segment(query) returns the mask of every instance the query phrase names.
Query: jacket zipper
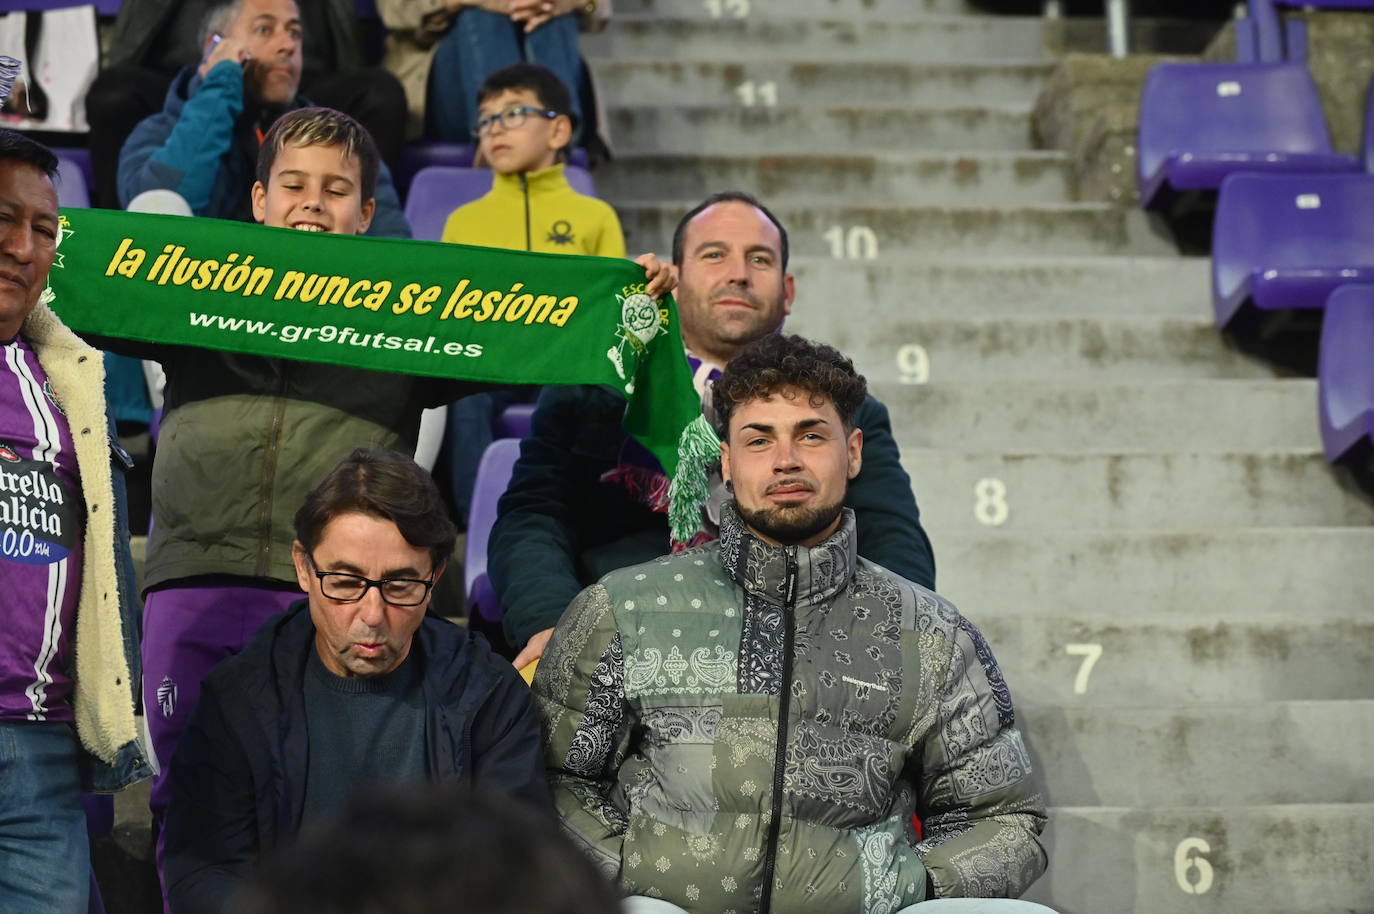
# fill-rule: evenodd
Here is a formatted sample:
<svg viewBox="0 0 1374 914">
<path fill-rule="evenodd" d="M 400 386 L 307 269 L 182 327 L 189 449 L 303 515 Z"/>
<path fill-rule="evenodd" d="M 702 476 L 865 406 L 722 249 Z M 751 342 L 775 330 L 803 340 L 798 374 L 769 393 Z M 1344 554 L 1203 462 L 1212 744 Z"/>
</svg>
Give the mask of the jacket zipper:
<svg viewBox="0 0 1374 914">
<path fill-rule="evenodd" d="M 278 459 L 282 426 L 284 422 L 285 400 L 287 382 L 285 365 L 281 364 L 277 395 L 274 399 L 268 440 L 264 458 L 260 515 L 260 548 L 257 572 L 258 576 L 265 577 L 270 574 L 270 559 L 272 544 L 272 489 L 274 485 L 276 465 Z"/>
<path fill-rule="evenodd" d="M 526 232 L 526 251 L 532 251 L 532 238 L 530 197 L 528 183 L 528 178 L 525 173 L 521 173 L 519 177 L 524 198 L 525 234 Z"/>
<path fill-rule="evenodd" d="M 798 573 L 795 555 L 796 546 L 786 549 L 786 575 L 783 612 L 784 642 L 782 677 L 780 683 L 778 726 L 772 789 L 772 813 L 766 847 L 764 877 L 758 914 L 768 914 L 771 910 L 771 901 L 780 833 L 791 686 L 793 671 L 793 625 Z"/>
</svg>

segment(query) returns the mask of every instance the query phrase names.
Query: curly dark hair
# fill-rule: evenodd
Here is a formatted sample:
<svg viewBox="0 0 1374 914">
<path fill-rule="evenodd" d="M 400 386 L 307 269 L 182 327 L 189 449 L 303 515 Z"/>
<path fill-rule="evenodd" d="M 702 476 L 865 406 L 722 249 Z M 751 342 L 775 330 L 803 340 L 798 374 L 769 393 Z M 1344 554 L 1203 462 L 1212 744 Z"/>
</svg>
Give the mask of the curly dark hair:
<svg viewBox="0 0 1374 914">
<path fill-rule="evenodd" d="M 730 417 L 735 407 L 745 402 L 771 395 L 787 386 L 806 391 L 814 397 L 827 399 L 834 404 L 847 430 L 852 430 L 854 415 L 867 396 L 867 380 L 854 369 L 853 362 L 833 347 L 810 341 L 800 335 L 768 334 L 744 348 L 727 366 L 713 386 L 713 402 L 718 432 L 723 440 L 727 439 Z"/>
</svg>

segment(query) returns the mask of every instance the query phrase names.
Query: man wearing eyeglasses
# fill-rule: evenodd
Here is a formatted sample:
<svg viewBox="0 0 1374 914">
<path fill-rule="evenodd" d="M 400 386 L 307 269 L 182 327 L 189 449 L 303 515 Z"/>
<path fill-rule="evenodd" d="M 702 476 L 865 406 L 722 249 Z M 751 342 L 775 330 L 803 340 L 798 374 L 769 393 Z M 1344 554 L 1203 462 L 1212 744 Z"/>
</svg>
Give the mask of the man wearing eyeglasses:
<svg viewBox="0 0 1374 914">
<path fill-rule="evenodd" d="M 457 535 L 431 477 L 405 455 L 358 449 L 315 488 L 295 515 L 294 565 L 306 598 L 262 628 L 243 652 L 217 666 L 203 684 L 201 698 L 173 758 L 165 856 L 169 903 L 178 914 L 222 911 L 255 861 L 302 828 L 341 812 L 350 799 L 397 782 L 455 780 L 515 796 L 546 810 L 550 804 L 540 753 L 540 728 L 528 691 L 509 664 L 494 654 L 481 636 L 426 613 L 434 584 L 443 573 Z"/>
</svg>

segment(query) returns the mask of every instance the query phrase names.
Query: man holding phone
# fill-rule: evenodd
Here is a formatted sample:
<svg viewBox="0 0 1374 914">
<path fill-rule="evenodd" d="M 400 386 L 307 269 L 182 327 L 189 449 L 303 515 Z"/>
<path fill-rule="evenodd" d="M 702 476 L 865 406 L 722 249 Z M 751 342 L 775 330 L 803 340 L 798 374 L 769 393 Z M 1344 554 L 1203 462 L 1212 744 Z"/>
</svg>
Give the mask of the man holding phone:
<svg viewBox="0 0 1374 914">
<path fill-rule="evenodd" d="M 212 6 L 201 27 L 201 62 L 175 77 L 161 112 L 143 120 L 129 137 L 119 156 L 118 183 L 120 205 L 127 205 L 137 194 L 154 189 L 171 190 L 183 197 L 194 215 L 253 221 L 249 203 L 259 146 L 270 125 L 284 112 L 311 104 L 299 94 L 303 68 L 304 28 L 300 9 L 293 0 L 231 0 Z M 368 234 L 391 237 L 411 237 L 389 172 L 383 167 L 376 191 L 377 210 Z"/>
</svg>

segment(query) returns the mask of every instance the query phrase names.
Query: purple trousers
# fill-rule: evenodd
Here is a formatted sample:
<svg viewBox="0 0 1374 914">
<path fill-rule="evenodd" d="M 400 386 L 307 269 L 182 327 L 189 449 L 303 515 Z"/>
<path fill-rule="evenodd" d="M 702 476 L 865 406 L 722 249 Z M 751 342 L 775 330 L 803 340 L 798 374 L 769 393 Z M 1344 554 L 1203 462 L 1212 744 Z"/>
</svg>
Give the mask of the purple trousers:
<svg viewBox="0 0 1374 914">
<path fill-rule="evenodd" d="M 234 577 L 202 577 L 183 580 L 148 593 L 145 602 L 142 645 L 144 714 L 159 770 L 152 783 L 150 807 L 157 835 L 156 862 L 165 897 L 163 821 L 170 796 L 168 773 L 177 742 L 198 702 L 202 680 L 219 662 L 241 651 L 259 628 L 305 595 L 294 585 Z"/>
</svg>

